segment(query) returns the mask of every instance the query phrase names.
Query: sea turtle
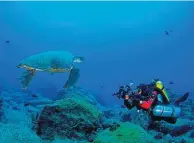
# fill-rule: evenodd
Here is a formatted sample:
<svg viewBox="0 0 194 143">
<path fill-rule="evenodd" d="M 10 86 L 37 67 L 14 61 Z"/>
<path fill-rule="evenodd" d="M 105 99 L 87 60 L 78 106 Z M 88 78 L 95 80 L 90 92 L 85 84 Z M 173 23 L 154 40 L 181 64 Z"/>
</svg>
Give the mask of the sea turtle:
<svg viewBox="0 0 194 143">
<path fill-rule="evenodd" d="M 57 51 L 50 51 L 44 52 L 37 54 L 31 56 L 21 61 L 19 65 L 16 66 L 19 68 L 24 68 L 26 69 L 21 75 L 19 78 L 21 82 L 21 85 L 23 89 L 27 89 L 32 79 L 36 72 L 37 71 L 46 72 L 50 72 L 51 74 L 56 73 L 70 72 L 68 79 L 65 84 L 64 87 L 64 88 L 68 88 L 73 86 L 77 81 L 78 80 L 80 75 L 79 73 L 79 69 L 74 66 L 74 63 L 79 63 L 83 62 L 85 58 L 80 56 L 73 56 L 70 52 L 66 51 L 62 51 L 61 50 Z"/>
</svg>

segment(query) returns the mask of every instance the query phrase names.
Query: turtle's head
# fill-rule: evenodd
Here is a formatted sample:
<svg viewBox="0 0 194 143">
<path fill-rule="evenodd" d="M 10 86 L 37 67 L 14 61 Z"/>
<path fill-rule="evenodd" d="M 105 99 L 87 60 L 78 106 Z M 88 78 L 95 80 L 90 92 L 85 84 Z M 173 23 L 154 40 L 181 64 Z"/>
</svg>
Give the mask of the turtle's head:
<svg viewBox="0 0 194 143">
<path fill-rule="evenodd" d="M 23 68 L 25 66 L 22 64 L 20 64 L 15 67 L 19 68 Z"/>
<path fill-rule="evenodd" d="M 80 63 L 84 61 L 85 59 L 86 58 L 79 56 L 77 56 L 73 58 L 73 62 L 78 63 Z"/>
</svg>

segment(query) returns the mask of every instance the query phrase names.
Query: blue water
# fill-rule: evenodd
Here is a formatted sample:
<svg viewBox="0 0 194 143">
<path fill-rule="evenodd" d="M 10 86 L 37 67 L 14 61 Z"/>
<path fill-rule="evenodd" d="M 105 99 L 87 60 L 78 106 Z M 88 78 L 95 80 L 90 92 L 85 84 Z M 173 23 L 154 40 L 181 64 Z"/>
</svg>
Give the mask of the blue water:
<svg viewBox="0 0 194 143">
<path fill-rule="evenodd" d="M 1 88 L 20 89 L 20 84 L 17 78 L 23 70 L 15 67 L 24 58 L 37 53 L 52 50 L 66 50 L 71 52 L 75 55 L 80 55 L 85 57 L 85 63 L 77 65 L 81 71 L 81 78 L 76 84 L 93 92 L 101 102 L 110 105 L 118 104 L 118 100 L 110 95 L 117 89 L 119 85 L 126 84 L 133 80 L 135 84 L 142 82 L 149 82 L 154 78 L 159 78 L 164 81 L 166 86 L 177 92 L 193 91 L 194 79 L 194 60 L 193 56 L 194 52 L 194 2 L 0 2 L 0 84 Z M 53 97 L 58 90 L 62 88 L 67 78 L 68 74 L 56 74 L 51 76 L 49 73 L 37 73 L 29 88 L 30 90 L 43 92 L 45 96 Z M 173 81 L 175 85 L 168 85 L 169 81 Z M 171 31 L 169 35 L 165 35 L 165 31 Z M 5 40 L 10 40 L 10 44 L 6 44 Z"/>
</svg>

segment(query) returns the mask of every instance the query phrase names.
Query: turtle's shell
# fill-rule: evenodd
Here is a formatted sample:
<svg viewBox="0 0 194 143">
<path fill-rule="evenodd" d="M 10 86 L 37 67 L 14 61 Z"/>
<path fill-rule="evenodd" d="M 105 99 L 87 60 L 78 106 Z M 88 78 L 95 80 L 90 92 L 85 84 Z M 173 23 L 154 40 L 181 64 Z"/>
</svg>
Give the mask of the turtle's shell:
<svg viewBox="0 0 194 143">
<path fill-rule="evenodd" d="M 73 59 L 74 57 L 70 52 L 66 51 L 48 51 L 46 52 L 41 53 L 34 55 L 33 55 L 23 60 L 20 64 L 20 65 L 24 65 L 28 67 L 33 69 L 37 69 L 45 71 L 50 71 L 50 69 L 62 69 L 66 70 L 67 69 L 71 69 L 73 65 Z"/>
</svg>

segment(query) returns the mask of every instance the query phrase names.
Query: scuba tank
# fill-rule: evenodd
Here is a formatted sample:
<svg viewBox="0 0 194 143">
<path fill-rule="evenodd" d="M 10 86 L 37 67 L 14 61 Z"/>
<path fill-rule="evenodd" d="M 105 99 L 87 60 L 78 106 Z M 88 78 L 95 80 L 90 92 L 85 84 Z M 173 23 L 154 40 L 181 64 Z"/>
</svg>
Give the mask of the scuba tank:
<svg viewBox="0 0 194 143">
<path fill-rule="evenodd" d="M 180 108 L 173 105 L 156 105 L 153 110 L 153 114 L 154 116 L 163 117 L 175 117 L 175 118 L 180 116 L 181 109 Z"/>
<path fill-rule="evenodd" d="M 154 86 L 155 84 L 155 89 L 160 93 L 159 96 L 160 94 L 159 98 L 160 98 L 162 97 L 163 98 L 159 100 L 165 105 L 156 105 L 153 110 L 153 114 L 154 116 L 163 117 L 175 117 L 175 118 L 180 116 L 181 109 L 180 108 L 173 105 L 169 105 L 170 103 L 169 96 L 165 88 L 164 87 L 163 83 L 158 79 L 156 81 L 155 79 Z"/>
</svg>

